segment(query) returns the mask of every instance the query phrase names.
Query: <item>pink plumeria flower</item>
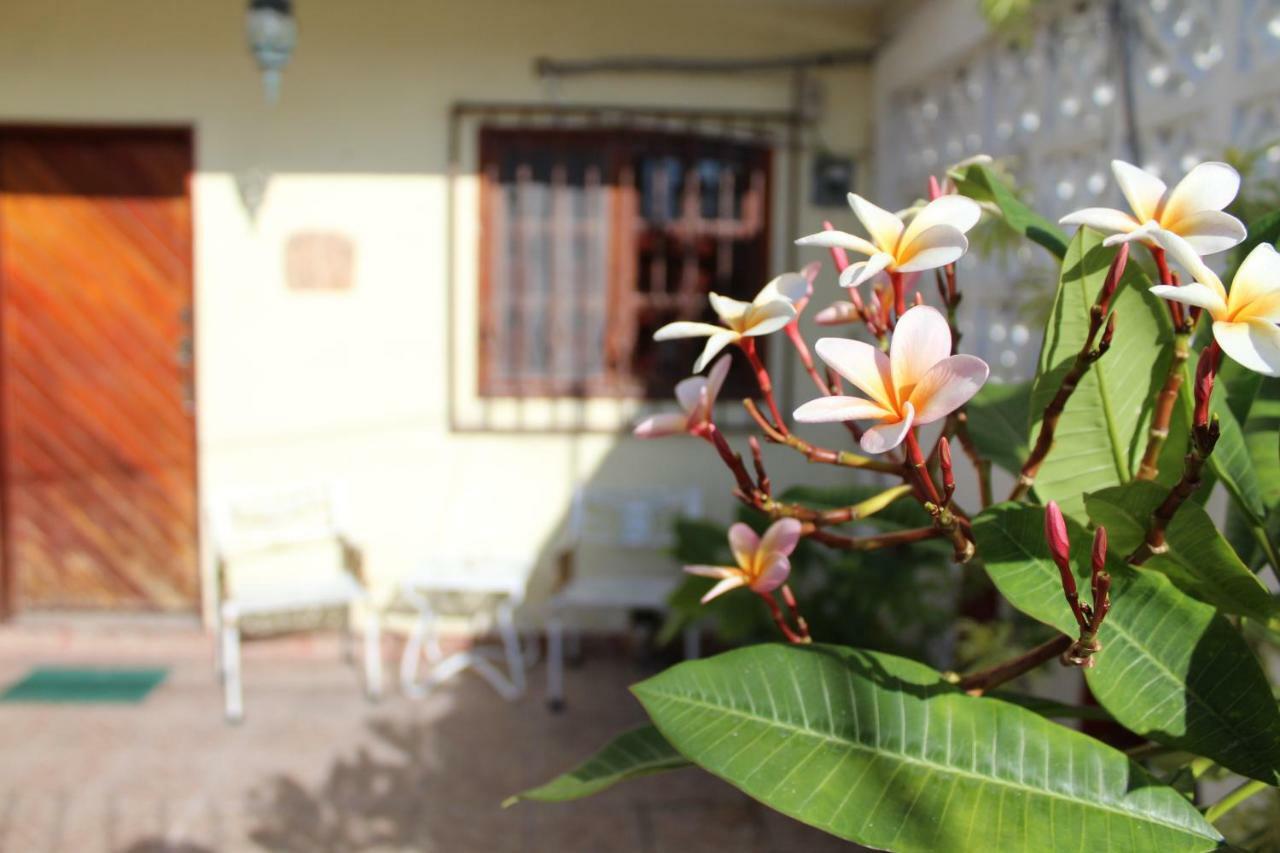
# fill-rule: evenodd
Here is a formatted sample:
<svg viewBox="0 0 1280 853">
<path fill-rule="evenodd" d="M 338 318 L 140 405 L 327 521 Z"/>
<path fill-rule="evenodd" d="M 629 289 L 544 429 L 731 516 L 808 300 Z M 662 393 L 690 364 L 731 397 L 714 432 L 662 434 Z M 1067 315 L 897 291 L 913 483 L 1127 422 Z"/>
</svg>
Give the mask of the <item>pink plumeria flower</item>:
<svg viewBox="0 0 1280 853">
<path fill-rule="evenodd" d="M 969 247 L 965 233 L 975 225 L 980 217 L 980 207 L 969 198 L 956 195 L 946 195 L 927 203 L 907 224 L 897 215 L 873 204 L 857 194 L 850 193 L 849 204 L 869 235 L 870 240 L 841 231 L 827 230 L 797 239 L 797 245 L 845 249 L 869 256 L 868 260 L 850 264 L 840 275 L 840 284 L 845 287 L 856 287 L 883 271 L 894 273 L 918 272 L 944 266 L 958 260 Z"/>
<path fill-rule="evenodd" d="M 785 583 L 791 570 L 789 558 L 800 540 L 801 524 L 796 519 L 784 518 L 773 523 L 761 538 L 745 523 L 736 523 L 729 529 L 728 538 L 737 566 L 690 565 L 684 568 L 687 573 L 720 579 L 701 599 L 704 604 L 729 591 L 744 586 L 759 594 L 766 595 Z"/>
<path fill-rule="evenodd" d="M 1245 367 L 1268 376 L 1280 375 L 1280 298 L 1280 255 L 1273 246 L 1263 242 L 1252 250 L 1237 270 L 1228 293 L 1220 279 L 1204 262 L 1190 242 L 1168 231 L 1155 235 L 1159 243 L 1195 280 L 1182 286 L 1159 285 L 1150 288 L 1151 292 L 1163 298 L 1204 309 L 1211 316 L 1214 339 L 1226 354 Z"/>
<path fill-rule="evenodd" d="M 1154 248 L 1158 246 L 1157 233 L 1172 233 L 1186 240 L 1201 256 L 1228 250 L 1244 240 L 1247 233 L 1243 223 L 1223 210 L 1234 200 L 1240 185 L 1240 177 L 1234 168 L 1222 162 L 1208 162 L 1197 165 L 1171 190 L 1157 177 L 1125 161 L 1112 160 L 1112 168 L 1116 181 L 1131 209 L 1131 213 L 1109 208 L 1087 208 L 1074 212 L 1059 220 L 1063 225 L 1083 225 L 1111 235 L 1103 243 L 1109 246 L 1124 242 L 1137 241 Z"/>
<path fill-rule="evenodd" d="M 867 453 L 880 454 L 899 446 L 912 426 L 926 424 L 943 418 L 972 398 L 987 380 L 990 370 L 984 361 L 972 355 L 951 355 L 951 335 L 948 323 L 938 310 L 921 304 L 906 311 L 899 320 L 892 337 L 888 356 L 872 345 L 859 341 L 836 338 L 821 338 L 814 347 L 821 358 L 868 397 L 828 396 L 805 403 L 793 413 L 798 422 L 816 423 L 874 419 L 880 423 L 864 432 L 860 445 Z"/>
<path fill-rule="evenodd" d="M 802 273 L 787 273 L 769 282 L 750 304 L 714 293 L 708 294 L 712 307 L 724 325 L 720 326 L 704 322 L 678 321 L 662 326 L 654 335 L 654 341 L 696 337 L 708 337 L 706 346 L 694 365 L 694 372 L 699 373 L 728 345 L 740 342 L 744 338 L 769 334 L 785 327 L 798 313 L 794 303 L 805 298 L 809 285 Z"/>
<path fill-rule="evenodd" d="M 675 396 L 684 412 L 659 414 L 648 418 L 635 427 L 634 435 L 641 438 L 651 438 L 688 433 L 697 433 L 712 423 L 714 405 L 731 365 L 731 358 L 726 355 L 714 364 L 706 377 L 698 376 L 688 377 L 675 386 Z"/>
</svg>

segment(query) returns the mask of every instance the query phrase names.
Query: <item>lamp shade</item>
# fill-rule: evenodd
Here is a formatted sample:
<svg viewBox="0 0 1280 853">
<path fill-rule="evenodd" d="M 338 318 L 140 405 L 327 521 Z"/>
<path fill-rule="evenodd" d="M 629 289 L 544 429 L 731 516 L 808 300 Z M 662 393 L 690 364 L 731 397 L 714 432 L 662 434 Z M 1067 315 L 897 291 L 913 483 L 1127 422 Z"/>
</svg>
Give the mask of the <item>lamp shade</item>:
<svg viewBox="0 0 1280 853">
<path fill-rule="evenodd" d="M 262 73 L 264 88 L 268 101 L 275 101 L 279 92 L 281 73 L 288 62 L 296 45 L 297 31 L 291 0 L 250 0 L 246 20 L 246 29 L 249 46 Z"/>
</svg>

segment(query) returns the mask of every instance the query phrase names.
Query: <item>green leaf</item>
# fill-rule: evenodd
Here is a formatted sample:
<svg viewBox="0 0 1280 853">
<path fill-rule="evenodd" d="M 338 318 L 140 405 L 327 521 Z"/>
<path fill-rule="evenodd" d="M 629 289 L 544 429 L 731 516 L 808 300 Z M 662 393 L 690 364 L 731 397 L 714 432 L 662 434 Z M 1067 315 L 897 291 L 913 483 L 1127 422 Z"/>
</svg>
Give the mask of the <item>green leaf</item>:
<svg viewBox="0 0 1280 853">
<path fill-rule="evenodd" d="M 970 435 L 979 452 L 985 457 L 1011 473 L 1018 474 L 1028 455 L 1027 426 L 1030 419 L 1031 382 L 1009 383 L 1009 384 L 989 382 L 970 400 L 966 407 Z"/>
<path fill-rule="evenodd" d="M 1268 590 L 1240 559 L 1202 507 L 1194 502 L 1184 502 L 1170 521 L 1166 533 L 1168 552 L 1150 557 L 1141 568 L 1163 572 L 1180 590 L 1227 613 L 1246 615 L 1266 622 L 1275 611 L 1275 604 Z M 1153 512 L 1168 496 L 1169 490 L 1155 483 L 1136 481 L 1131 483 L 1086 495 L 1085 502 L 1090 519 L 1107 529 L 1111 549 L 1122 556 L 1130 554 L 1142 544 Z"/>
<path fill-rule="evenodd" d="M 1036 477 L 1036 494 L 1045 500 L 1056 500 L 1068 515 L 1084 517 L 1082 494 L 1130 481 L 1145 448 L 1152 401 L 1163 384 L 1171 355 L 1168 348 L 1153 344 L 1172 335 L 1168 312 L 1159 299 L 1147 292 L 1147 281 L 1135 263 L 1125 275 L 1112 302 L 1116 319 L 1116 333 L 1110 350 L 1087 370 L 1066 406 L 1055 431 L 1055 443 Z M 1100 235 L 1082 228 L 1068 248 L 1057 297 L 1050 315 L 1031 396 L 1032 438 L 1038 434 L 1044 411 L 1054 397 L 1086 339 L 1093 305 L 1116 251 L 1102 246 Z"/>
<path fill-rule="evenodd" d="M 977 201 L 992 203 L 1000 210 L 1003 222 L 1012 230 L 1039 244 L 1060 260 L 1067 252 L 1067 239 L 1056 225 L 1034 211 L 1025 203 L 986 165 L 974 164 L 953 175 L 959 192 Z"/>
<path fill-rule="evenodd" d="M 1261 486 L 1260 496 L 1263 503 L 1269 510 L 1280 505 L 1280 456 L 1277 452 L 1277 433 L 1280 429 L 1280 379 L 1267 378 L 1257 385 L 1243 428 L 1244 440 L 1251 466 Z M 1228 398 L 1234 401 L 1234 393 Z"/>
<path fill-rule="evenodd" d="M 1280 713 L 1264 672 L 1239 633 L 1214 609 L 1183 594 L 1160 573 L 1136 570 L 1113 559 L 1106 566 L 1112 577 L 1112 608 L 1098 635 L 1103 647 L 1085 676 L 1096 698 L 1123 726 L 1156 742 L 1205 756 L 1238 773 L 1273 784 L 1280 780 Z M 1075 636 L 1078 629 L 1065 601 L 1058 571 L 1049 558 L 1043 535 L 1044 510 L 1040 507 L 1008 503 L 989 508 L 974 520 L 974 534 L 987 571 L 1003 595 L 1020 611 L 1065 633 Z M 1089 538 L 1079 526 L 1069 521 L 1079 587 L 1087 591 Z"/>
<path fill-rule="evenodd" d="M 1209 467 L 1235 499 L 1256 519 L 1265 515 L 1266 508 L 1264 504 L 1258 474 L 1253 465 L 1243 431 L 1223 393 L 1214 393 L 1210 400 L 1210 414 L 1218 419 L 1220 434 L 1213 452 L 1208 458 Z"/>
<path fill-rule="evenodd" d="M 1268 213 L 1249 223 L 1247 235 L 1244 241 L 1233 249 L 1230 254 L 1229 270 L 1222 280 L 1229 283 L 1234 277 L 1235 271 L 1252 250 L 1262 243 L 1275 245 L 1280 238 L 1280 209 Z"/>
<path fill-rule="evenodd" d="M 632 688 L 660 730 L 683 755 L 772 808 L 845 839 L 876 848 L 903 851 L 971 850 L 1046 851 L 1091 849 L 1206 850 L 1217 848 L 1221 837 L 1188 802 L 1113 748 L 1007 702 L 967 696 L 925 665 L 891 655 L 837 647 L 763 645 L 681 664 Z"/>
<path fill-rule="evenodd" d="M 626 732 L 616 737 L 584 763 L 544 784 L 508 798 L 503 805 L 509 806 L 520 800 L 533 800 L 545 802 L 558 802 L 578 799 L 592 795 L 625 780 L 661 772 L 690 766 L 690 762 L 678 753 L 653 725 L 646 725 Z"/>
<path fill-rule="evenodd" d="M 1054 719 L 1076 719 L 1114 722 L 1113 718 L 1102 708 L 1095 705 L 1082 706 L 1065 704 L 1051 699 L 1003 690 L 995 690 L 984 694 L 990 697 L 1021 706 L 1043 717 Z"/>
</svg>

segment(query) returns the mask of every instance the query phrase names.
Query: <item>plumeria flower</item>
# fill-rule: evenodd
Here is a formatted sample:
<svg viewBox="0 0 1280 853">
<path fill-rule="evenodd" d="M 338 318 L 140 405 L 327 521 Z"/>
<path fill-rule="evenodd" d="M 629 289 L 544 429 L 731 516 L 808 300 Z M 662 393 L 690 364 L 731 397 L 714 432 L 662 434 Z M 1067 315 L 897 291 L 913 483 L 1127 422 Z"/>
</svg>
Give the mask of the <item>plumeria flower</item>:
<svg viewBox="0 0 1280 853">
<path fill-rule="evenodd" d="M 1220 279 L 1204 262 L 1190 242 L 1170 232 L 1158 232 L 1155 238 L 1195 280 L 1182 286 L 1159 285 L 1150 288 L 1151 292 L 1166 299 L 1202 308 L 1211 315 L 1213 335 L 1222 350 L 1241 365 L 1268 376 L 1280 375 L 1280 304 L 1280 255 L 1271 244 L 1262 243 L 1250 252 L 1238 269 L 1228 292 Z"/>
<path fill-rule="evenodd" d="M 870 240 L 840 231 L 828 230 L 797 239 L 797 245 L 841 248 L 867 255 L 870 259 L 851 264 L 840 274 L 840 284 L 845 287 L 855 287 L 869 280 L 882 271 L 897 273 L 917 272 L 944 266 L 957 260 L 967 251 L 968 243 L 965 233 L 976 224 L 980 216 L 980 207 L 968 197 L 947 194 L 924 206 L 906 225 L 899 216 L 875 205 L 858 195 L 850 193 L 849 203 L 870 236 Z"/>
<path fill-rule="evenodd" d="M 654 335 L 654 341 L 696 337 L 708 337 L 706 346 L 694 365 L 694 373 L 700 373 L 712 359 L 730 344 L 737 343 L 744 338 L 769 334 L 785 327 L 797 314 L 794 302 L 805 299 L 810 285 L 802 273 L 786 273 L 769 282 L 750 303 L 740 301 L 714 293 L 708 294 L 712 307 L 724 325 L 720 326 L 705 322 L 679 321 L 662 326 Z"/>
<path fill-rule="evenodd" d="M 711 423 L 715 403 L 730 368 L 731 358 L 725 355 L 714 364 L 706 377 L 694 376 L 684 379 L 675 386 L 675 397 L 684 412 L 659 414 L 648 418 L 635 427 L 634 435 L 641 438 L 651 438 L 688 433 L 696 433 Z"/>
<path fill-rule="evenodd" d="M 800 521 L 785 517 L 773 523 L 761 538 L 745 523 L 736 523 L 729 529 L 728 538 L 737 566 L 690 565 L 684 568 L 687 573 L 720 579 L 701 599 L 704 604 L 728 591 L 745 586 L 759 594 L 766 595 L 785 583 L 791 570 L 789 557 L 799 542 L 801 531 Z"/>
<path fill-rule="evenodd" d="M 1132 213 L 1106 208 L 1085 208 L 1060 219 L 1063 225 L 1083 225 L 1105 233 L 1115 232 L 1104 241 L 1105 245 L 1115 245 L 1121 242 L 1138 241 L 1150 247 L 1157 246 L 1156 235 L 1161 231 L 1173 233 L 1183 238 L 1202 256 L 1226 250 L 1240 243 L 1246 235 L 1244 224 L 1223 210 L 1234 200 L 1240 185 L 1240 176 L 1231 166 L 1220 162 L 1208 162 L 1197 165 L 1172 189 L 1155 176 L 1127 162 L 1113 159 L 1112 169 L 1117 182 L 1131 209 Z"/>
<path fill-rule="evenodd" d="M 951 332 L 945 317 L 933 307 L 921 305 L 907 310 L 899 320 L 891 341 L 889 355 L 862 341 L 827 337 L 816 342 L 817 355 L 868 397 L 828 396 L 801 405 L 794 413 L 796 421 L 814 423 L 872 419 L 880 423 L 864 432 L 860 445 L 867 453 L 880 454 L 899 446 L 912 426 L 938 421 L 968 401 L 984 384 L 990 372 L 986 362 L 972 355 L 951 355 Z"/>
</svg>

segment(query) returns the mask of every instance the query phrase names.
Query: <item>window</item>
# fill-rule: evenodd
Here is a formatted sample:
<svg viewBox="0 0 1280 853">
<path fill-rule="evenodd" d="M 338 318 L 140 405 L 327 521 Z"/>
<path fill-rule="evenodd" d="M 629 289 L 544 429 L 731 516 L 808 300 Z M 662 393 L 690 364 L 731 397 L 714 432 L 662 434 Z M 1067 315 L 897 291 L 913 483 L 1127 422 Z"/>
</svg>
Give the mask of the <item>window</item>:
<svg viewBox="0 0 1280 853">
<path fill-rule="evenodd" d="M 675 319 L 716 321 L 704 296 L 709 290 L 749 300 L 767 280 L 770 151 L 764 144 L 696 135 L 638 131 L 485 128 L 480 133 L 481 201 L 480 389 L 483 396 L 612 396 L 667 397 L 678 380 L 688 375 L 703 339 L 654 346 L 652 332 Z M 737 393 L 748 389 L 743 377 L 730 376 Z"/>
</svg>

